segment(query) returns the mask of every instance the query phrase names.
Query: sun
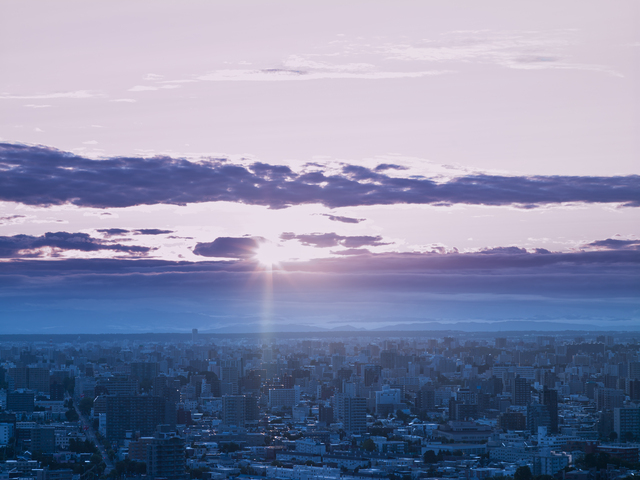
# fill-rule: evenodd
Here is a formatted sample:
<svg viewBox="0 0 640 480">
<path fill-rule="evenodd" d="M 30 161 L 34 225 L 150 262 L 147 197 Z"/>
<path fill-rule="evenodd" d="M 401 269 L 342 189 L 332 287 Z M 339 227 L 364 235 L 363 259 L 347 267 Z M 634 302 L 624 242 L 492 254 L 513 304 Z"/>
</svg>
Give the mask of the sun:
<svg viewBox="0 0 640 480">
<path fill-rule="evenodd" d="M 254 258 L 262 265 L 266 267 L 271 267 L 280 263 L 288 258 L 288 256 L 285 248 L 276 244 L 268 242 L 266 242 L 259 245 Z"/>
</svg>

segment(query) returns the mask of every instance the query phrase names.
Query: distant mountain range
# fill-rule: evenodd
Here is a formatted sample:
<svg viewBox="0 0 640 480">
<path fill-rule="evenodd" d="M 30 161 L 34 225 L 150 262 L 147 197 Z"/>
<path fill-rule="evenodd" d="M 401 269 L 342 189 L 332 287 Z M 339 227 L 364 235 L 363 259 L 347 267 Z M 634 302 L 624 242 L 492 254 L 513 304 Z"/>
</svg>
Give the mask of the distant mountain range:
<svg viewBox="0 0 640 480">
<path fill-rule="evenodd" d="M 317 332 L 374 332 L 449 331 L 476 332 L 498 332 L 531 331 L 550 332 L 573 331 L 640 331 L 640 322 L 632 326 L 627 325 L 622 328 L 609 323 L 600 325 L 557 321 L 550 321 L 512 320 L 510 321 L 484 322 L 468 322 L 445 323 L 433 321 L 423 322 L 403 323 L 368 329 L 349 325 L 326 328 L 311 325 L 291 324 L 274 325 L 266 328 L 261 325 L 251 324 L 226 326 L 218 329 L 212 329 L 202 330 L 202 333 L 257 333 L 304 332 L 312 333 Z"/>
</svg>

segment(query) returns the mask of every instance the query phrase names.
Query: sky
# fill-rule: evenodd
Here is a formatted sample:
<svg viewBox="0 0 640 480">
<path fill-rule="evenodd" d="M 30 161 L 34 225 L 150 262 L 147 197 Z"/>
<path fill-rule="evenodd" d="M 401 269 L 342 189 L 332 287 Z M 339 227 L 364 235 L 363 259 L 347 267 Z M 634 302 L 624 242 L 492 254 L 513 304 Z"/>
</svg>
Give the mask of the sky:
<svg viewBox="0 0 640 480">
<path fill-rule="evenodd" d="M 262 332 L 361 329 L 512 329 L 639 330 L 640 324 L 640 6 L 636 1 L 443 2 L 335 1 L 52 2 L 0 1 L 0 308 L 0 333 L 53 333 L 204 332 Z"/>
</svg>

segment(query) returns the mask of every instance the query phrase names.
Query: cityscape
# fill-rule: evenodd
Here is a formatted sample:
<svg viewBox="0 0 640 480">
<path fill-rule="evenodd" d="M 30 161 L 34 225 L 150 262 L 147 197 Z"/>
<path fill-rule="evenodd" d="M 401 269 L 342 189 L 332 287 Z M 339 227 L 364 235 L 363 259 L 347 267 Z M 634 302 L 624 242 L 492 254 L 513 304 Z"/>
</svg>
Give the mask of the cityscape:
<svg viewBox="0 0 640 480">
<path fill-rule="evenodd" d="M 526 0 L 394 0 L 93 0 L 0 0 L 0 480 L 640 480 L 640 1 Z"/>
<path fill-rule="evenodd" d="M 193 328 L 191 335 L 94 335 L 52 339 L 1 339 L 0 424 L 1 477 L 66 480 L 112 478 L 181 480 L 237 478 L 328 479 L 414 479 L 425 478 L 484 479 L 488 478 L 597 480 L 630 479 L 640 473 L 640 342 L 631 334 L 526 333 L 501 335 L 452 332 L 435 336 L 423 332 L 375 334 L 282 334 L 277 337 L 206 335 Z"/>
</svg>

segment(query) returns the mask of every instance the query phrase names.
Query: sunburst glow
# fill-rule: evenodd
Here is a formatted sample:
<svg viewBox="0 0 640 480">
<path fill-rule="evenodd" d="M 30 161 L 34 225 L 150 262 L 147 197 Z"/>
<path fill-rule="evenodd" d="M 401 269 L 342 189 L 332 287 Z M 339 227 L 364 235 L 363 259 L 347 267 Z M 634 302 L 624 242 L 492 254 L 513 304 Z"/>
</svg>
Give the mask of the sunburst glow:
<svg viewBox="0 0 640 480">
<path fill-rule="evenodd" d="M 267 267 L 271 267 L 280 263 L 286 260 L 290 257 L 289 253 L 286 248 L 273 243 L 267 242 L 260 245 L 255 255 L 255 259 L 262 265 Z"/>
</svg>

